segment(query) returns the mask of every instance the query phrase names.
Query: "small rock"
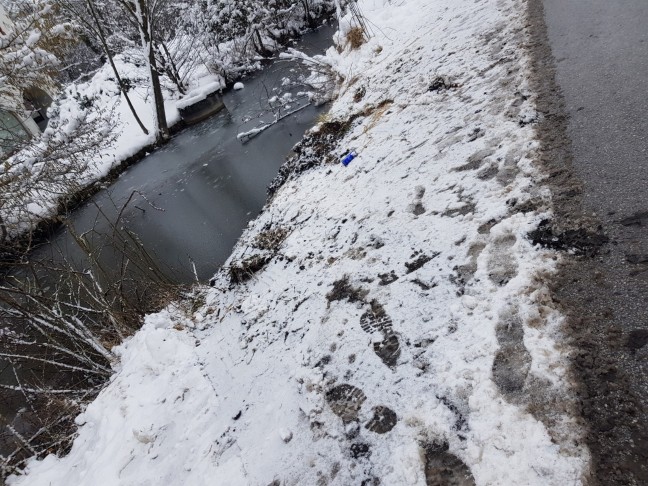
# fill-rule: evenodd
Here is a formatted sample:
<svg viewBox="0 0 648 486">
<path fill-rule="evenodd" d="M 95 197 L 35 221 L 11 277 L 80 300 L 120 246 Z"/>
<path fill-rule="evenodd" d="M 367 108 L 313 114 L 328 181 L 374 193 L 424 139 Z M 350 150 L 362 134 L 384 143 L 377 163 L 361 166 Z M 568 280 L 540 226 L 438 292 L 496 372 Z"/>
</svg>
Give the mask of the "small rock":
<svg viewBox="0 0 648 486">
<path fill-rule="evenodd" d="M 281 438 L 285 443 L 289 443 L 292 439 L 293 438 L 293 434 L 290 430 L 286 428 L 283 428 L 279 430 L 279 434 Z"/>
</svg>

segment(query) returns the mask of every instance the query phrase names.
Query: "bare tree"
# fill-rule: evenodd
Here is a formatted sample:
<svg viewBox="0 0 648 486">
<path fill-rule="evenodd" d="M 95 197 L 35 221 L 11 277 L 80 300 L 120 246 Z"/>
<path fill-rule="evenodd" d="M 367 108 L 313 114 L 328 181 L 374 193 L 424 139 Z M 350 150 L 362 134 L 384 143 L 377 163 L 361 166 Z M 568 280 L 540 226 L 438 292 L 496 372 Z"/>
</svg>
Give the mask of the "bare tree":
<svg viewBox="0 0 648 486">
<path fill-rule="evenodd" d="M 169 139 L 169 133 L 160 78 L 161 73 L 177 73 L 168 57 L 160 57 L 164 50 L 160 45 L 161 34 L 158 29 L 164 17 L 171 14 L 174 3 L 167 0 L 60 0 L 63 9 L 82 26 L 86 33 L 97 39 L 112 69 L 120 89 L 125 98 L 130 109 L 142 130 L 148 133 L 136 112 L 128 95 L 129 86 L 122 78 L 114 61 L 115 52 L 126 47 L 137 48 L 148 68 L 150 87 L 153 97 L 153 130 L 155 134 L 156 143 L 162 143 Z M 161 58 L 165 60 L 165 65 L 159 66 L 157 61 Z"/>
<path fill-rule="evenodd" d="M 37 86 L 50 86 L 54 83 L 52 75 L 60 64 L 56 53 L 74 41 L 75 29 L 73 23 L 59 22 L 52 7 L 46 0 L 17 0 L 11 3 L 12 8 L 8 13 L 13 21 L 5 33 L 0 30 L 0 98 L 22 103 L 22 90 Z"/>
<path fill-rule="evenodd" d="M 163 143 L 170 138 L 163 97 L 160 81 L 160 75 L 157 64 L 156 51 L 156 40 L 158 36 L 157 30 L 160 19 L 168 5 L 167 0 L 114 0 L 117 6 L 121 9 L 129 23 L 139 37 L 140 47 L 144 58 L 148 66 L 151 89 L 153 93 L 154 105 L 154 120 L 156 143 Z"/>
<path fill-rule="evenodd" d="M 139 328 L 144 314 L 158 310 L 177 298 L 181 288 L 144 248 L 134 234 L 123 229 L 122 216 L 127 206 L 138 197 L 148 200 L 135 191 L 124 205 L 115 209 L 117 216 L 101 231 L 97 225 L 81 234 L 68 222 L 67 228 L 76 244 L 80 257 L 71 258 L 62 254 L 42 261 L 31 260 L 12 267 L 0 285 L 0 365 L 4 364 L 4 375 L 0 387 L 5 398 L 13 396 L 15 410 L 21 409 L 15 419 L 0 417 L 0 452 L 0 477 L 17 471 L 30 456 L 42 456 L 54 452 L 64 454 L 74 437 L 74 419 L 83 404 L 95 397 L 112 373 L 112 365 L 116 359 L 112 349 Z M 101 208 L 97 207 L 100 219 L 108 218 Z"/>
<path fill-rule="evenodd" d="M 11 238 L 24 234 L 28 236 L 42 217 L 37 211 L 43 204 L 55 207 L 68 196 L 82 190 L 84 177 L 92 167 L 91 163 L 101 151 L 112 145 L 115 139 L 114 118 L 111 112 L 102 112 L 92 105 L 92 100 L 79 99 L 73 113 L 61 112 L 61 104 L 66 100 L 56 100 L 49 110 L 51 117 L 48 128 L 40 137 L 29 140 L 22 140 L 15 154 L 6 158 L 0 166 L 0 250 L 14 254 L 16 249 Z M 28 245 L 21 251 L 28 251 Z"/>
<path fill-rule="evenodd" d="M 141 120 L 131 101 L 129 94 L 129 86 L 124 82 L 114 61 L 114 54 L 108 43 L 104 27 L 108 23 L 100 11 L 94 0 L 58 0 L 64 12 L 72 18 L 83 28 L 87 35 L 94 37 L 99 43 L 109 63 L 114 74 L 119 88 L 132 114 L 143 133 L 148 135 L 149 132 Z"/>
</svg>

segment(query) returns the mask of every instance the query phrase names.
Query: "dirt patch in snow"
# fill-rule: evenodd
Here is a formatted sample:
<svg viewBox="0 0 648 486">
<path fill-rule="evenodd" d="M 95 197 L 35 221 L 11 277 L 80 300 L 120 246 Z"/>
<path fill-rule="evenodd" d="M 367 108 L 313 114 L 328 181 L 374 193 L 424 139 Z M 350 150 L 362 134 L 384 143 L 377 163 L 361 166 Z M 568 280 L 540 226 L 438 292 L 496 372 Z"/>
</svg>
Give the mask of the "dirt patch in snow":
<svg viewBox="0 0 648 486">
<path fill-rule="evenodd" d="M 597 227 L 596 231 L 592 231 L 586 228 L 570 229 L 558 232 L 553 229 L 549 221 L 543 221 L 536 230 L 529 233 L 529 237 L 534 244 L 539 244 L 544 247 L 560 251 L 572 251 L 580 255 L 591 257 L 595 256 L 599 252 L 603 246 L 609 242 L 609 238 L 602 233 L 601 226 Z"/>
<path fill-rule="evenodd" d="M 348 276 L 344 276 L 343 278 L 338 280 L 333 283 L 333 287 L 330 292 L 326 296 L 329 304 L 336 301 L 342 301 L 346 300 L 351 303 L 358 302 L 364 302 L 365 297 L 368 295 L 368 291 L 359 287 L 353 287 Z"/>
<path fill-rule="evenodd" d="M 474 486 L 476 483 L 468 467 L 456 456 L 449 452 L 449 447 L 447 443 L 441 443 L 433 442 L 422 445 L 425 463 L 425 477 L 427 486 Z"/>
<path fill-rule="evenodd" d="M 374 415 L 370 421 L 365 426 L 366 429 L 378 434 L 384 434 L 392 430 L 397 423 L 398 419 L 396 413 L 388 407 L 382 406 L 376 406 L 373 410 Z"/>
<path fill-rule="evenodd" d="M 455 89 L 459 87 L 459 84 L 450 82 L 445 78 L 440 76 L 433 80 L 428 89 L 428 91 L 434 92 L 437 91 L 445 91 L 451 89 Z"/>
<path fill-rule="evenodd" d="M 410 262 L 406 262 L 405 265 L 408 274 L 414 272 L 423 267 L 427 263 L 438 256 L 440 253 L 434 253 L 430 256 L 426 255 L 427 254 L 422 254 L 418 256 L 412 255 L 413 260 Z"/>
<path fill-rule="evenodd" d="M 389 273 L 379 274 L 378 276 L 380 280 L 380 281 L 379 285 L 384 286 L 391 284 L 398 280 L 399 278 L 393 270 Z"/>
<path fill-rule="evenodd" d="M 338 142 L 348 131 L 353 120 L 349 119 L 345 121 L 329 121 L 321 124 L 318 130 L 307 133 L 304 137 L 293 149 L 294 155 L 288 158 L 280 168 L 278 174 L 268 187 L 268 196 L 270 200 L 276 192 L 287 180 L 315 167 L 335 162 L 334 152 Z"/>
<path fill-rule="evenodd" d="M 267 225 L 261 232 L 256 235 L 253 241 L 253 246 L 259 249 L 273 252 L 277 252 L 283 242 L 289 234 L 289 229 L 282 226 L 277 226 Z"/>
<path fill-rule="evenodd" d="M 249 280 L 257 273 L 263 269 L 271 259 L 271 257 L 264 255 L 254 255 L 239 262 L 235 262 L 230 265 L 229 272 L 230 282 L 233 284 L 237 284 L 245 282 Z"/>
<path fill-rule="evenodd" d="M 375 300 L 372 300 L 370 307 L 360 318 L 360 325 L 363 330 L 370 334 L 379 333 L 381 336 L 381 340 L 373 342 L 373 347 L 375 354 L 382 360 L 384 364 L 390 367 L 396 366 L 401 353 L 399 340 L 393 329 L 391 318 L 387 315 L 383 306 Z"/>
<path fill-rule="evenodd" d="M 267 191 L 269 201 L 274 195 L 287 181 L 312 168 L 336 162 L 341 154 L 337 154 L 338 143 L 349 131 L 357 120 L 371 115 L 375 113 L 379 113 L 393 102 L 389 100 L 385 100 L 375 106 L 372 106 L 350 116 L 344 120 L 331 120 L 320 123 L 316 129 L 309 131 L 293 149 L 294 155 L 290 156 L 280 168 L 278 173 L 269 186 Z"/>
<path fill-rule="evenodd" d="M 340 384 L 329 390 L 326 394 L 326 400 L 332 411 L 346 423 L 354 421 L 358 419 L 360 409 L 367 398 L 362 390 L 354 386 L 347 384 Z"/>
</svg>

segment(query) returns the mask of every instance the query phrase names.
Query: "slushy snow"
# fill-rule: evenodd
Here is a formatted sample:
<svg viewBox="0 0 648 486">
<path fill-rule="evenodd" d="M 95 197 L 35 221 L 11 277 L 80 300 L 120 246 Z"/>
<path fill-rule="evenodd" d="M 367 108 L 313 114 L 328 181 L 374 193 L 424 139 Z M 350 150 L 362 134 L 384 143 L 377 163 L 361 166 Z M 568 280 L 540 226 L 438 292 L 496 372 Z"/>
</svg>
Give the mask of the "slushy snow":
<svg viewBox="0 0 648 486">
<path fill-rule="evenodd" d="M 549 215 L 550 199 L 535 163 L 539 149 L 532 122 L 537 116 L 526 80 L 529 74 L 524 0 L 360 0 L 374 35 L 357 50 L 330 48 L 326 57 L 343 81 L 328 118 L 341 121 L 358 114 L 332 155 L 337 160 L 353 147 L 359 154 L 350 166 L 322 165 L 289 179 L 244 234 L 227 264 L 233 266 L 256 255 L 270 262 L 245 283 L 231 284 L 226 267 L 213 279 L 214 288 L 197 288 L 194 298 L 147 317 L 141 331 L 121 345 L 113 379 L 77 420 L 80 432 L 68 456 L 30 461 L 25 476 L 10 478 L 10 485 L 342 485 L 361 484 L 428 485 L 451 473 L 464 484 L 560 486 L 582 484 L 587 476 L 589 456 L 581 441 L 583 432 L 573 417 L 566 347 L 561 336 L 562 316 L 554 309 L 545 280 L 555 270 L 557 255 L 532 245 L 525 235 Z M 287 235 L 276 253 L 258 243 L 257 235 L 279 228 Z M 354 21 L 346 16 L 340 24 L 339 44 Z"/>
</svg>

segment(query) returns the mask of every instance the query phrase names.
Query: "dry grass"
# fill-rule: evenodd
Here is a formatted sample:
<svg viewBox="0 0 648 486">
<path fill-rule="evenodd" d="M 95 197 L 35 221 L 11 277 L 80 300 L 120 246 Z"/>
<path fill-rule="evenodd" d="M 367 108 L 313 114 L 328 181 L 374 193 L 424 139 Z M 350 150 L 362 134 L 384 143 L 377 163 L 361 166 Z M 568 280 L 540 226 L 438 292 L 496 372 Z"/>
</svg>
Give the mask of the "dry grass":
<svg viewBox="0 0 648 486">
<path fill-rule="evenodd" d="M 356 91 L 353 98 L 354 102 L 357 103 L 361 101 L 364 97 L 366 93 L 366 89 L 365 87 L 361 87 L 356 90 Z"/>
<path fill-rule="evenodd" d="M 317 125 L 326 123 L 332 120 L 332 117 L 330 113 L 326 112 L 327 113 L 322 113 L 317 116 Z"/>
<path fill-rule="evenodd" d="M 287 228 L 279 226 L 280 227 L 268 227 L 259 233 L 255 238 L 253 242 L 253 246 L 259 249 L 274 252 L 276 253 L 285 239 L 288 235 L 289 231 Z"/>
<path fill-rule="evenodd" d="M 229 268 L 229 272 L 230 282 L 233 284 L 238 284 L 243 283 L 249 280 L 257 273 L 262 270 L 271 259 L 271 257 L 259 255 L 254 255 L 239 262 L 233 263 Z"/>
<path fill-rule="evenodd" d="M 366 41 L 365 33 L 363 28 L 358 26 L 359 27 L 354 27 L 348 32 L 346 37 L 347 41 L 351 48 L 353 50 L 357 49 L 363 45 Z"/>
</svg>

